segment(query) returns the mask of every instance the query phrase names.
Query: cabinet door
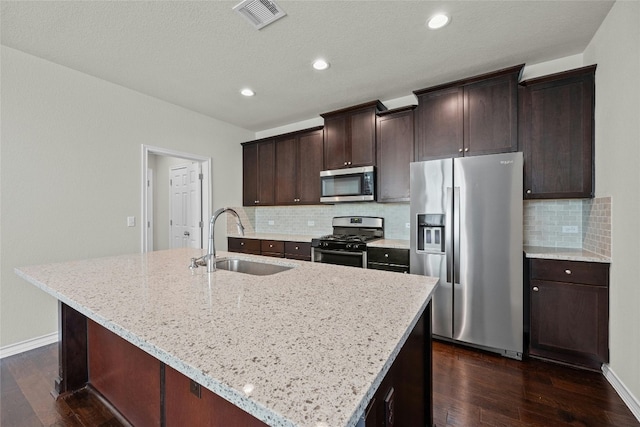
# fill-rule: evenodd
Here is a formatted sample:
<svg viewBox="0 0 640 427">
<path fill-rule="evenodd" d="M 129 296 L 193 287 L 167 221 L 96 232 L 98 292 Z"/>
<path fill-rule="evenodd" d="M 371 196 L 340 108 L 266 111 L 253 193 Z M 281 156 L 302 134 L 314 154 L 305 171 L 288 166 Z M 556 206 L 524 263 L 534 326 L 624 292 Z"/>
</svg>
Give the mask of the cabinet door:
<svg viewBox="0 0 640 427">
<path fill-rule="evenodd" d="M 325 118 L 324 127 L 324 164 L 327 169 L 337 169 L 347 167 L 346 153 L 347 135 L 347 117 L 343 116 L 334 116 Z"/>
<path fill-rule="evenodd" d="M 543 79 L 539 82 L 526 82 L 522 92 L 523 98 L 521 123 L 525 173 L 524 181 L 525 189 L 525 198 L 580 198 L 593 197 L 593 131 L 594 109 L 594 79 L 595 67 L 588 67 L 580 70 L 576 76 L 571 71 L 553 79 Z"/>
<path fill-rule="evenodd" d="M 517 83 L 518 73 L 512 73 L 506 75 L 466 85 L 464 89 L 464 156 L 500 153 L 517 151 Z"/>
<path fill-rule="evenodd" d="M 275 141 L 269 141 L 267 142 L 262 142 L 258 144 L 258 181 L 257 185 L 258 189 L 258 205 L 273 205 L 275 192 L 274 193 L 275 175 Z"/>
<path fill-rule="evenodd" d="M 323 130 L 319 130 L 302 134 L 298 138 L 298 157 L 297 180 L 298 187 L 297 198 L 297 203 L 304 204 L 319 204 L 321 191 L 320 186 L 320 172 L 324 169 L 323 154 Z"/>
<path fill-rule="evenodd" d="M 297 172 L 298 168 L 297 161 L 298 154 L 297 141 L 295 136 L 285 138 L 276 140 L 275 151 L 276 164 L 275 173 L 275 204 L 282 205 L 289 205 L 294 204 L 297 198 Z"/>
<path fill-rule="evenodd" d="M 419 95 L 419 104 L 416 110 L 416 151 L 415 160 L 419 161 L 442 158 L 458 157 L 463 155 L 463 87 L 453 87 L 448 89 L 437 90 Z"/>
<path fill-rule="evenodd" d="M 258 182 L 257 178 L 258 172 L 258 144 L 243 145 L 243 206 L 254 206 L 258 199 Z"/>
<path fill-rule="evenodd" d="M 602 363 L 608 361 L 608 288 L 604 286 L 597 286 L 538 280 L 531 280 L 531 319 L 530 354 L 533 355 L 598 369 Z"/>
<path fill-rule="evenodd" d="M 409 201 L 410 195 L 409 183 L 410 179 L 409 166 L 413 160 L 414 140 L 414 122 L 413 109 L 377 117 L 377 140 L 377 197 L 379 202 L 394 202 Z"/>
<path fill-rule="evenodd" d="M 353 112 L 350 116 L 349 136 L 350 144 L 350 155 L 347 155 L 347 161 L 349 166 L 364 166 L 375 165 L 376 160 L 375 145 L 375 109 L 371 108 L 365 110 Z"/>
</svg>

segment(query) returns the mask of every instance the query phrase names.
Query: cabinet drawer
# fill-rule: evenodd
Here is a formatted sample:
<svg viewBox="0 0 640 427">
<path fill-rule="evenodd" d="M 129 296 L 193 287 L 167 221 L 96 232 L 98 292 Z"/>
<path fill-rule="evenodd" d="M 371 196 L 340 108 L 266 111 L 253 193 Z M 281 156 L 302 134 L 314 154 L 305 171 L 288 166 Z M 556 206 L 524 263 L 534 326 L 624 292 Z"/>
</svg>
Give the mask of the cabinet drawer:
<svg viewBox="0 0 640 427">
<path fill-rule="evenodd" d="M 305 260 L 311 260 L 311 244 L 307 242 L 284 242 L 285 254 L 286 258 Z"/>
<path fill-rule="evenodd" d="M 279 256 L 284 257 L 284 241 L 265 240 L 261 240 L 261 253 L 264 255 Z"/>
<path fill-rule="evenodd" d="M 599 263 L 576 261 L 569 261 L 538 259 L 531 259 L 530 277 L 534 280 L 542 280 L 573 283 L 587 284 L 601 286 L 608 286 L 609 276 L 609 265 L 605 263 Z"/>
<path fill-rule="evenodd" d="M 368 248 L 367 251 L 368 261 L 373 262 L 392 264 L 401 265 L 409 265 L 409 249 L 381 248 Z"/>
<path fill-rule="evenodd" d="M 367 267 L 369 269 L 388 271 L 402 273 L 409 273 L 409 265 L 400 265 L 384 263 L 368 262 Z"/>
<path fill-rule="evenodd" d="M 260 240 L 254 239 L 228 237 L 228 247 L 229 251 L 234 252 L 238 252 L 254 254 L 261 254 L 260 244 Z"/>
</svg>

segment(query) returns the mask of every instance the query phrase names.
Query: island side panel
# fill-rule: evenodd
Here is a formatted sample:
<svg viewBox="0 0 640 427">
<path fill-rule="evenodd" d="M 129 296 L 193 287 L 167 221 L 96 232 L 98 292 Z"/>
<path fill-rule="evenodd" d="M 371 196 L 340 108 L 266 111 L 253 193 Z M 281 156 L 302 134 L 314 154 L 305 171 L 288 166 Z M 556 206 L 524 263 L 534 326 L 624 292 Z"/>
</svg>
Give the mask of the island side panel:
<svg viewBox="0 0 640 427">
<path fill-rule="evenodd" d="M 87 318 L 82 314 L 65 304 L 59 301 L 58 305 L 59 355 L 59 372 L 54 385 L 55 392 L 59 395 L 73 392 L 85 386 L 88 381 L 87 336 Z"/>
<path fill-rule="evenodd" d="M 237 426 L 248 427 L 268 427 L 268 425 L 210 391 L 194 382 L 171 367 L 166 366 L 165 377 L 165 397 L 166 401 L 165 412 L 167 426 L 196 426 L 219 427 Z"/>
<path fill-rule="evenodd" d="M 98 392 L 124 417 L 133 425 L 138 427 L 155 426 L 161 426 L 161 362 L 157 359 L 103 327 L 88 319 L 88 343 L 89 383 Z"/>
<path fill-rule="evenodd" d="M 367 409 L 365 427 L 425 427 L 433 425 L 432 370 L 432 341 L 431 318 L 431 301 L 415 326 L 384 379 L 378 388 Z"/>
</svg>

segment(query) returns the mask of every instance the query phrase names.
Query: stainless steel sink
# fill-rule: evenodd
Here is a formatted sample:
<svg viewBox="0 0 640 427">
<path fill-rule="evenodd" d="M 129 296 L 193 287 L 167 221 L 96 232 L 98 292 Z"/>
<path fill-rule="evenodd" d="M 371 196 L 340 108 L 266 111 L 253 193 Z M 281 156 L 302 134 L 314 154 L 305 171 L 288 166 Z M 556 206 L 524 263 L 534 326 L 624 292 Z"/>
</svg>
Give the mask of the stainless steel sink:
<svg viewBox="0 0 640 427">
<path fill-rule="evenodd" d="M 253 275 L 270 275 L 295 268 L 293 267 L 259 262 L 233 258 L 222 258 L 215 261 L 215 269 L 225 270 L 242 273 Z"/>
</svg>

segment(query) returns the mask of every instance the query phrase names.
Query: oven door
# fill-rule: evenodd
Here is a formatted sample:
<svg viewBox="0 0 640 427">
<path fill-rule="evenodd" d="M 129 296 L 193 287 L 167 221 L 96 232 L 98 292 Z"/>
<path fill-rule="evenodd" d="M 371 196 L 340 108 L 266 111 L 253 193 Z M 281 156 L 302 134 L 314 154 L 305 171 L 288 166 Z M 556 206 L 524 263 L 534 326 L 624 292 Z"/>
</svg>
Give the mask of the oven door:
<svg viewBox="0 0 640 427">
<path fill-rule="evenodd" d="M 334 250 L 315 248 L 312 247 L 312 262 L 326 263 L 338 265 L 358 267 L 361 268 L 366 268 L 367 264 L 367 251 L 355 251 Z"/>
</svg>

